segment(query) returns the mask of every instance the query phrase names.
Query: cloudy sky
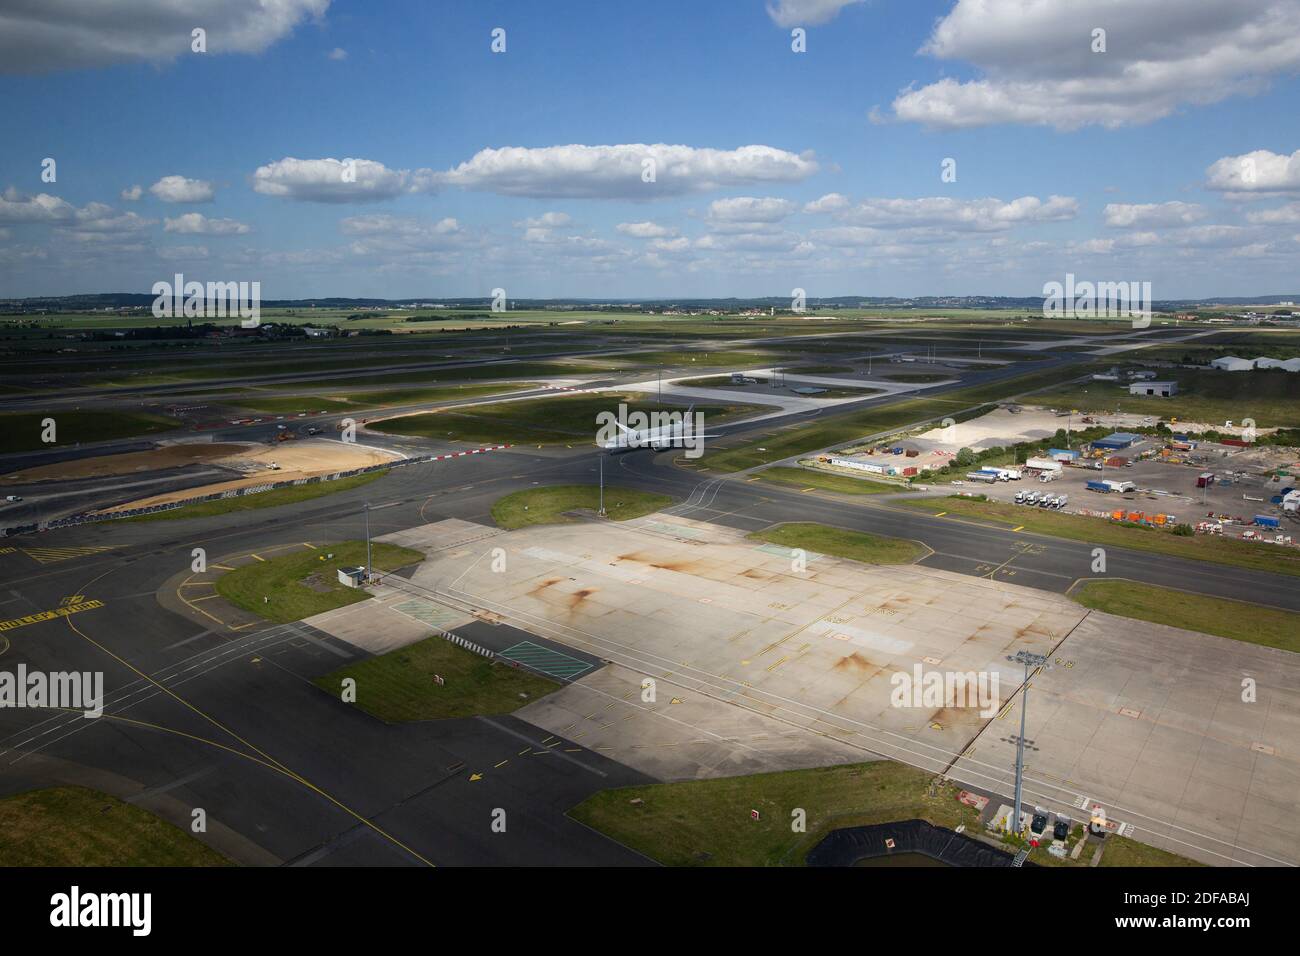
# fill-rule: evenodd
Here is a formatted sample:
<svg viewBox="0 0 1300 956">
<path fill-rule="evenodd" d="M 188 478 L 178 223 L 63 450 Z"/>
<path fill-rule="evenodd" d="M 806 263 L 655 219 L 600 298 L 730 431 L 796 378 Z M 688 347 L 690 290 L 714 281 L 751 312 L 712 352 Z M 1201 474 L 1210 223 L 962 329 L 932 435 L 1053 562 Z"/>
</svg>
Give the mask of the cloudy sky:
<svg viewBox="0 0 1300 956">
<path fill-rule="evenodd" d="M 264 298 L 319 296 L 478 296 L 607 298 L 786 295 L 1035 294 L 1070 271 L 1082 279 L 1152 281 L 1155 298 L 1300 293 L 1300 0 L 658 0 L 654 3 L 347 0 L 6 0 L 0 7 L 0 89 L 7 117 L 0 153 L 0 297 L 148 289 L 158 279 L 260 280 Z"/>
</svg>

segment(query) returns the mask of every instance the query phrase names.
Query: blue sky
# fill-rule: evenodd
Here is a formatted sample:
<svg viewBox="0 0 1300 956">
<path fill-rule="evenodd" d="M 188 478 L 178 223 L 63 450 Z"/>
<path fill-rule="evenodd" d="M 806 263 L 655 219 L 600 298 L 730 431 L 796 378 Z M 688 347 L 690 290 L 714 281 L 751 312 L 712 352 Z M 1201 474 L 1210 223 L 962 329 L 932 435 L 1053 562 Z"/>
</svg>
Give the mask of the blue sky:
<svg viewBox="0 0 1300 956">
<path fill-rule="evenodd" d="M 1003 0 L 927 2 L 816 0 L 626 3 L 362 3 L 349 0 L 193 0 L 190 12 L 162 19 L 145 0 L 121 0 L 108 21 L 75 0 L 49 0 L 0 14 L 0 84 L 8 114 L 0 171 L 0 296 L 146 290 L 179 270 L 194 279 L 261 281 L 264 298 L 337 295 L 435 298 L 507 292 L 511 297 L 626 297 L 808 295 L 1034 294 L 1069 271 L 1089 280 L 1151 280 L 1156 298 L 1297 292 L 1300 245 L 1300 3 L 1295 0 Z M 207 30 L 207 52 L 191 52 L 191 27 Z M 493 28 L 505 29 L 505 53 L 491 52 Z M 792 51 L 793 28 L 806 30 L 806 52 Z M 41 181 L 44 158 L 57 161 L 55 182 Z M 656 182 L 640 181 L 644 161 L 655 161 Z M 956 181 L 940 178 L 944 159 L 955 160 Z"/>
</svg>

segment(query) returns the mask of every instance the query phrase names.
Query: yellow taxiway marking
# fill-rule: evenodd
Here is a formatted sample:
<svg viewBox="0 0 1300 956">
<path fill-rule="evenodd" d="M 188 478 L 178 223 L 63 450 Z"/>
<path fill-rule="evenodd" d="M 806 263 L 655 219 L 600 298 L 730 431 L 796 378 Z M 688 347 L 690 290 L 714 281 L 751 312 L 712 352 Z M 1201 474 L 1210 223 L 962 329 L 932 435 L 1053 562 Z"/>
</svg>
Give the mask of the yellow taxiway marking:
<svg viewBox="0 0 1300 956">
<path fill-rule="evenodd" d="M 935 517 L 940 517 L 944 516 L 948 514 L 945 510 L 944 512 L 940 512 L 935 515 Z"/>
<path fill-rule="evenodd" d="M 260 762 L 284 774 L 322 797 L 364 825 L 425 864 L 432 867 L 433 863 L 413 849 L 394 837 L 372 821 L 275 759 L 168 687 L 139 669 L 81 630 L 71 618 L 64 616 L 71 630 L 85 641 L 116 661 L 201 718 L 222 731 L 258 756 L 252 757 L 244 752 L 239 755 Z M 106 575 L 100 574 L 91 583 Z M 167 732 L 182 733 L 168 728 Z"/>
<path fill-rule="evenodd" d="M 745 478 L 746 482 L 751 482 L 756 481 L 761 479 L 761 476 L 756 475 L 746 479 Z"/>
<path fill-rule="evenodd" d="M 1022 525 L 1012 529 L 1013 532 L 1017 532 L 1022 531 L 1024 526 Z"/>
<path fill-rule="evenodd" d="M 210 567 L 225 571 L 230 571 L 235 570 L 233 567 L 217 564 L 215 564 Z"/>
<path fill-rule="evenodd" d="M 261 562 L 265 563 L 266 559 L 263 558 L 256 554 L 250 554 L 249 556 Z"/>
<path fill-rule="evenodd" d="M 41 564 L 49 564 L 92 555 L 111 550 L 109 546 L 88 546 L 84 547 L 48 547 L 22 548 L 22 552 Z"/>
<path fill-rule="evenodd" d="M 313 550 L 317 550 L 316 546 L 315 546 L 308 542 L 303 542 L 303 546 L 309 549 Z"/>
<path fill-rule="evenodd" d="M 784 656 L 773 663 L 766 668 L 767 671 L 772 671 L 788 660 L 788 657 Z"/>
<path fill-rule="evenodd" d="M 72 614 L 104 607 L 103 601 L 91 600 L 75 604 L 70 604 L 54 609 L 37 612 L 20 618 L 0 621 L 0 632 L 16 629 L 24 626 L 67 617 Z"/>
<path fill-rule="evenodd" d="M 808 493 L 816 490 L 816 487 L 810 487 L 801 490 L 800 494 Z"/>
<path fill-rule="evenodd" d="M 498 769 L 508 763 L 508 759 L 502 761 L 495 765 L 494 769 Z"/>
</svg>

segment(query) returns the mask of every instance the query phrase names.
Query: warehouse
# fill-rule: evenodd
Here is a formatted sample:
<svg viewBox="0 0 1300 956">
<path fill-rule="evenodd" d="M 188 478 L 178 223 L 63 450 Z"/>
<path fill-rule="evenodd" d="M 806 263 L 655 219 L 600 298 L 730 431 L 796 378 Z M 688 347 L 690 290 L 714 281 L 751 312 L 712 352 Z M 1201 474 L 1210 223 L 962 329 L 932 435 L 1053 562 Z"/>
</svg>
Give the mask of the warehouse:
<svg viewBox="0 0 1300 956">
<path fill-rule="evenodd" d="M 1120 450 L 1128 448 L 1140 441 L 1142 436 L 1133 433 L 1117 432 L 1092 442 L 1092 447 L 1096 449 L 1111 450 Z"/>
<path fill-rule="evenodd" d="M 1169 397 L 1175 394 L 1177 390 L 1177 383 L 1173 381 L 1138 381 L 1130 384 L 1129 389 L 1131 395 L 1138 396 L 1148 396 Z"/>
</svg>

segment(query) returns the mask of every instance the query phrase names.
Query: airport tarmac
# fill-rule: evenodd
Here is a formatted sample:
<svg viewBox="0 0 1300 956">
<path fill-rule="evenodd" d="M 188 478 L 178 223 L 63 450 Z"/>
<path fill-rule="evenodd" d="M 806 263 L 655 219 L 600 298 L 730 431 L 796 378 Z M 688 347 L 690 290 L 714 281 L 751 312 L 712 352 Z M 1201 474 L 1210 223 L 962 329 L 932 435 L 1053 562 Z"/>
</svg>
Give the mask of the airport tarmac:
<svg viewBox="0 0 1300 956">
<path fill-rule="evenodd" d="M 412 586 L 452 607 L 482 609 L 517 627 L 597 656 L 613 664 L 526 710 L 527 720 L 554 732 L 583 733 L 583 744 L 649 774 L 674 779 L 842 762 L 846 751 L 889 757 L 987 789 L 1007 790 L 1008 745 L 1022 672 L 1006 658 L 1023 649 L 1047 655 L 1059 665 L 1035 680 L 1028 727 L 1034 743 L 1026 779 L 1027 798 L 1065 812 L 1087 800 L 1101 801 L 1129 832 L 1207 862 L 1293 863 L 1300 859 L 1300 765 L 1287 748 L 1300 720 L 1300 662 L 1283 652 L 1088 611 L 1059 595 L 922 566 L 872 567 L 815 554 L 799 572 L 788 550 L 751 540 L 732 528 L 661 514 L 620 525 L 590 523 L 523 529 L 491 538 L 508 558 L 497 572 L 477 553 L 433 555 L 412 575 Z M 995 675 L 1003 694 L 991 712 L 972 706 L 894 705 L 894 675 L 917 669 Z M 823 747 L 793 736 L 747 752 L 751 740 L 771 735 L 776 726 L 824 738 Z M 1257 682 L 1257 703 L 1239 700 L 1245 677 Z M 640 699 L 647 680 L 654 681 L 655 701 Z"/>
</svg>

